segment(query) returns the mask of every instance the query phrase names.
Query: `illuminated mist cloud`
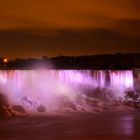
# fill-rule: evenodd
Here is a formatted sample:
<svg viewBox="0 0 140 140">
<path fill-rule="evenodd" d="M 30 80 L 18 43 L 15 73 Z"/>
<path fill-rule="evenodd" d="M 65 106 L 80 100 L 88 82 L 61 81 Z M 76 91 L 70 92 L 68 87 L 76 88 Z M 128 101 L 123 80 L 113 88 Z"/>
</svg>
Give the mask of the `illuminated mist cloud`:
<svg viewBox="0 0 140 140">
<path fill-rule="evenodd" d="M 77 109 L 81 105 L 77 99 L 80 98 L 86 98 L 88 94 L 87 90 L 91 89 L 93 91 L 97 89 L 111 90 L 117 100 L 118 97 L 124 97 L 124 92 L 127 90 L 133 90 L 133 71 L 129 70 L 121 71 L 116 71 L 94 70 L 6 70 L 0 70 L 0 91 L 7 96 L 9 100 L 11 105 L 22 105 L 28 113 L 37 113 L 36 109 L 40 106 L 44 106 L 47 110 L 47 112 L 51 112 L 60 111 L 63 104 L 63 102 L 72 106 L 72 103 Z M 86 110 L 88 110 L 87 104 L 82 104 L 83 107 L 86 107 Z"/>
</svg>

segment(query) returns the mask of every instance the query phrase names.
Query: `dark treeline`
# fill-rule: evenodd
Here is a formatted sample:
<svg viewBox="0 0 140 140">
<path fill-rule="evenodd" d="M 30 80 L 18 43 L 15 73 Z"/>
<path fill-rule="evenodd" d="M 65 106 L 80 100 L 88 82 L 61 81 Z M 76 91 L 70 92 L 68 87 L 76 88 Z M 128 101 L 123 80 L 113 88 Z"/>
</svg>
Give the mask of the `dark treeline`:
<svg viewBox="0 0 140 140">
<path fill-rule="evenodd" d="M 1 69 L 29 69 L 42 68 L 61 69 L 123 69 L 129 69 L 140 68 L 140 53 L 135 54 L 131 53 L 127 54 L 118 53 L 114 54 L 109 54 L 93 55 L 75 56 L 61 56 L 49 58 L 46 56 L 44 56 L 39 59 L 35 58 L 31 58 L 25 59 L 18 58 L 11 60 L 10 60 L 6 63 L 5 63 L 1 61 L 0 65 Z"/>
</svg>

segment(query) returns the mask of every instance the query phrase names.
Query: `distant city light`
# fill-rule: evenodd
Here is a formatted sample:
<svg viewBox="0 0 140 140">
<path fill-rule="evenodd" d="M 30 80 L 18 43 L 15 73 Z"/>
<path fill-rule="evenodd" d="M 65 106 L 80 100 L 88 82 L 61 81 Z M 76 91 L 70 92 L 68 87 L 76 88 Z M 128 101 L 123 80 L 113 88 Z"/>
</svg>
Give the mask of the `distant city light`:
<svg viewBox="0 0 140 140">
<path fill-rule="evenodd" d="M 6 58 L 4 58 L 3 62 L 6 63 L 8 62 L 8 59 Z"/>
</svg>

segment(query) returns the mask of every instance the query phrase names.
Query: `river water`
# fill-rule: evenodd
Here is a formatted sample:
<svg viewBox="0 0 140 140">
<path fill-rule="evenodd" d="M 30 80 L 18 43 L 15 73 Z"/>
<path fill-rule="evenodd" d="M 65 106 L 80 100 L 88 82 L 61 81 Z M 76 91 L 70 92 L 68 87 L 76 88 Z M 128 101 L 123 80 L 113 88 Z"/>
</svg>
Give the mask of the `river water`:
<svg viewBox="0 0 140 140">
<path fill-rule="evenodd" d="M 77 113 L 57 114 L 53 115 L 49 114 L 48 116 L 27 116 L 8 118 L 4 118 L 0 120 L 0 139 L 3 140 L 139 140 L 140 138 L 140 112 L 138 112 L 132 111 L 134 112 L 111 112 L 94 114 L 92 113 Z"/>
</svg>

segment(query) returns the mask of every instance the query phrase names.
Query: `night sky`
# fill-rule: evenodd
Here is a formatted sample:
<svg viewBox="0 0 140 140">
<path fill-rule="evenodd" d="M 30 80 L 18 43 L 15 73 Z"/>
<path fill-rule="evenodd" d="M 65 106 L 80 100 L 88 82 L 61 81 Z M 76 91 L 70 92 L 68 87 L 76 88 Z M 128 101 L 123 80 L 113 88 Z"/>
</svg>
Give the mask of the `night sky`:
<svg viewBox="0 0 140 140">
<path fill-rule="evenodd" d="M 0 56 L 11 58 L 22 57 L 38 57 L 46 55 L 50 57 L 54 56 L 63 55 L 83 55 L 107 53 L 114 53 L 121 52 L 125 53 L 132 52 L 140 53 L 140 0 L 3 0 L 0 4 Z"/>
</svg>

